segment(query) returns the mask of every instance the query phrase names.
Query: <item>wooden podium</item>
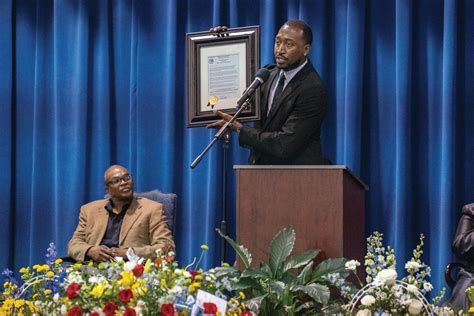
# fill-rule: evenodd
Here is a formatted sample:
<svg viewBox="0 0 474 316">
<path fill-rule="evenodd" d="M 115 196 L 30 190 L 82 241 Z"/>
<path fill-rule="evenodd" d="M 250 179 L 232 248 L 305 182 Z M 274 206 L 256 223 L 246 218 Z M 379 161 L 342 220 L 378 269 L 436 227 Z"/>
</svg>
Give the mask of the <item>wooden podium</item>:
<svg viewBox="0 0 474 316">
<path fill-rule="evenodd" d="M 321 249 L 323 258 L 344 257 L 348 259 L 358 259 L 362 264 L 365 251 L 365 222 L 364 218 L 365 208 L 364 195 L 368 187 L 344 166 L 234 166 L 237 174 L 237 242 L 247 248 L 252 255 L 252 265 L 257 265 L 261 262 L 268 262 L 268 250 L 272 237 L 286 226 L 291 225 L 296 231 L 296 243 L 292 255 L 298 254 L 306 250 L 315 249 Z"/>
</svg>

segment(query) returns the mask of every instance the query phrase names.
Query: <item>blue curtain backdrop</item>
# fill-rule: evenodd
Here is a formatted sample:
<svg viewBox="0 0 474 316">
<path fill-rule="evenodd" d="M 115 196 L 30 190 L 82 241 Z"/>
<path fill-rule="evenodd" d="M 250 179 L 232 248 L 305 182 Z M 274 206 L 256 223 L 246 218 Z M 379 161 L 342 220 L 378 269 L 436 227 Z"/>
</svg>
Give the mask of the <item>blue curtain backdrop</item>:
<svg viewBox="0 0 474 316">
<path fill-rule="evenodd" d="M 200 245 L 204 243 L 211 248 L 203 263 L 206 268 L 220 263 L 220 240 L 213 228 L 219 227 L 222 205 L 222 148 L 216 145 L 194 171 L 188 167 L 215 133 L 204 128 L 186 129 L 185 33 L 206 30 L 215 25 L 242 26 L 261 25 L 261 65 L 273 62 L 273 40 L 279 27 L 286 19 L 303 19 L 313 28 L 314 38 L 310 58 L 327 84 L 330 92 L 330 110 L 323 127 L 323 149 L 332 162 L 347 165 L 371 187 L 367 197 L 367 235 L 375 229 L 385 233 L 386 241 L 394 247 L 400 265 L 408 259 L 420 233 L 427 235 L 424 258 L 433 268 L 433 282 L 438 291 L 444 284 L 442 270 L 451 259 L 450 245 L 462 205 L 474 201 L 473 179 L 474 133 L 474 20 L 474 1 L 394 1 L 267 1 L 263 0 L 111 1 L 27 1 L 1 0 L 0 5 L 0 219 L 0 269 L 7 266 L 14 269 L 42 261 L 49 242 L 55 242 L 61 255 L 66 254 L 66 245 L 76 225 L 80 204 L 103 197 L 102 174 L 109 164 L 118 163 L 128 167 L 135 177 L 137 191 L 158 189 L 179 194 L 176 240 L 179 260 L 185 264 L 200 254 Z M 240 148 L 234 134 L 230 150 L 228 196 L 231 235 L 235 230 L 234 164 L 245 164 L 248 151 Z"/>
</svg>

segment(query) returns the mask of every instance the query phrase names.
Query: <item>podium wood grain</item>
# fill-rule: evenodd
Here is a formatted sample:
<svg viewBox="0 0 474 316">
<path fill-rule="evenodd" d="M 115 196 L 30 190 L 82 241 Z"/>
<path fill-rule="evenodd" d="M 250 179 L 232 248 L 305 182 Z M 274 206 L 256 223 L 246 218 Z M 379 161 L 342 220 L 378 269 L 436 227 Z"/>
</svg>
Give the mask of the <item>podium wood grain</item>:
<svg viewBox="0 0 474 316">
<path fill-rule="evenodd" d="M 309 249 L 319 249 L 323 251 L 323 257 L 329 258 L 340 257 L 362 260 L 365 252 L 365 246 L 364 197 L 367 187 L 344 166 L 235 166 L 237 174 L 237 242 L 249 249 L 253 258 L 253 265 L 268 261 L 268 247 L 273 236 L 285 227 L 291 225 L 296 231 L 296 242 L 293 255 Z"/>
</svg>

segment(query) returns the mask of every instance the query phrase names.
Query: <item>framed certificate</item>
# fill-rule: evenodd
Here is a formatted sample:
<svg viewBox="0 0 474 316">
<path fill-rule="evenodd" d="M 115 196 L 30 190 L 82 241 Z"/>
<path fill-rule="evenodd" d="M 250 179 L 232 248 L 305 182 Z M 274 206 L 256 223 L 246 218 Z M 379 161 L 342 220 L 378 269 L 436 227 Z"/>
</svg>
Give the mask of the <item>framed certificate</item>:
<svg viewBox="0 0 474 316">
<path fill-rule="evenodd" d="M 188 127 L 203 126 L 220 119 L 213 111 L 221 110 L 231 114 L 236 112 L 237 102 L 248 85 L 250 85 L 260 64 L 259 51 L 259 26 L 228 29 L 226 33 L 199 32 L 187 34 L 187 67 L 188 109 Z M 257 90 L 248 109 L 244 110 L 239 117 L 240 121 L 260 120 L 259 94 Z"/>
</svg>

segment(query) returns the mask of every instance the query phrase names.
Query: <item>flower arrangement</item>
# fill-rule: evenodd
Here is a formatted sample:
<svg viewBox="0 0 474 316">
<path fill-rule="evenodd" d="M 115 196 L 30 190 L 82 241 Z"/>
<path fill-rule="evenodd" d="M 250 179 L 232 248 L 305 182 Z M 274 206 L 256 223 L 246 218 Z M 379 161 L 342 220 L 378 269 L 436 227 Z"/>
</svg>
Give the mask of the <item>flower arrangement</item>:
<svg viewBox="0 0 474 316">
<path fill-rule="evenodd" d="M 10 270 L 3 273 L 7 277 L 0 302 L 0 315 L 63 315 L 74 316 L 85 315 L 96 316 L 103 315 L 107 316 L 116 315 L 130 316 L 139 315 L 190 315 L 195 309 L 213 316 L 219 313 L 217 307 L 212 301 L 204 301 L 201 307 L 196 305 L 196 298 L 201 290 L 219 298 L 223 298 L 226 303 L 225 314 L 232 315 L 247 315 L 248 313 L 239 293 L 234 297 L 226 290 L 223 283 L 219 282 L 213 270 L 205 272 L 198 268 L 199 261 L 183 270 L 174 259 L 173 248 L 165 247 L 158 252 L 157 260 L 124 261 L 120 260 L 95 265 L 78 263 L 68 266 L 63 265 L 60 259 L 51 260 L 43 265 L 36 265 L 32 268 L 21 268 L 20 273 L 24 283 L 20 286 L 14 279 Z M 203 245 L 203 253 L 207 250 L 207 246 Z"/>
<path fill-rule="evenodd" d="M 434 288 L 427 279 L 431 273 L 431 269 L 421 259 L 424 236 L 420 235 L 419 243 L 413 251 L 412 258 L 403 266 L 408 274 L 399 281 L 396 269 L 396 260 L 393 247 L 383 245 L 383 234 L 375 231 L 367 240 L 367 252 L 365 259 L 366 285 L 364 286 L 357 275 L 356 268 L 360 263 L 353 260 L 346 263 L 346 269 L 353 272 L 359 281 L 361 289 L 354 294 L 349 295 L 350 301 L 345 307 L 348 312 L 359 315 L 372 315 L 408 314 L 412 315 L 440 313 L 448 314 L 454 311 L 436 306 L 444 295 L 444 288 L 440 296 L 434 298 L 433 303 L 428 302 L 424 296 Z"/>
</svg>

